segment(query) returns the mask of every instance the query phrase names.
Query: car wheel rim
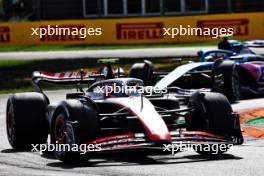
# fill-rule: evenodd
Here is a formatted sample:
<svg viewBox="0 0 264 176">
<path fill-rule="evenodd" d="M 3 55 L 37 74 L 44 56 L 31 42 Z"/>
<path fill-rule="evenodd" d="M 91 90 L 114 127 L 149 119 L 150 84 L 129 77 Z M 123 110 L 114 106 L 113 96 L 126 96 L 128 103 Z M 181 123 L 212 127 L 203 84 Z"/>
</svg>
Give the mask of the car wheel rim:
<svg viewBox="0 0 264 176">
<path fill-rule="evenodd" d="M 60 144 L 64 143 L 65 139 L 65 120 L 64 116 L 61 115 L 57 117 L 55 123 L 55 132 L 54 130 L 55 136 L 55 142 L 59 144 Z"/>
</svg>

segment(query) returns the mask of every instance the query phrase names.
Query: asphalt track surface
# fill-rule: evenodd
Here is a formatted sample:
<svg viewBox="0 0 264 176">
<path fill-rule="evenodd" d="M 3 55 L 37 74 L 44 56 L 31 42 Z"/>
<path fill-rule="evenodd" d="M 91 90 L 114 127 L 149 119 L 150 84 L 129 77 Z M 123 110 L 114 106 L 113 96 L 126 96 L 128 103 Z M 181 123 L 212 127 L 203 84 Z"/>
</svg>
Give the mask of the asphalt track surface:
<svg viewBox="0 0 264 176">
<path fill-rule="evenodd" d="M 19 59 L 28 60 L 34 59 L 38 60 L 45 59 L 67 59 L 80 58 L 78 59 L 85 58 L 123 58 L 132 58 L 165 57 L 192 57 L 197 56 L 197 51 L 201 50 L 212 49 L 216 49 L 216 47 L 176 47 L 174 48 L 158 48 L 136 49 L 125 49 L 103 50 L 91 50 L 69 51 L 37 51 L 29 52 L 31 51 L 17 52 L 0 52 L 0 60 L 15 60 Z M 250 48 L 257 54 L 264 55 L 264 48 Z"/>
<path fill-rule="evenodd" d="M 264 140 L 255 140 L 247 138 L 245 143 L 241 146 L 235 146 L 232 150 L 221 156 L 205 157 L 199 155 L 192 151 L 178 153 L 174 156 L 170 155 L 156 155 L 144 156 L 142 153 L 136 154 L 133 151 L 129 152 L 114 154 L 107 154 L 93 158 L 83 164 L 65 164 L 52 157 L 52 155 L 42 155 L 37 152 L 20 152 L 12 150 L 7 141 L 5 123 L 5 114 L 6 102 L 8 95 L 0 95 L 0 175 L 25 175 L 29 176 L 44 175 L 79 175 L 130 175 L 203 175 L 241 175 L 239 176 L 248 175 L 264 175 Z M 257 99 L 253 99 L 243 100 L 239 103 L 233 105 L 234 110 L 238 110 L 241 111 L 245 109 L 260 107 L 264 107 L 264 98 Z M 48 94 L 52 102 L 65 99 L 65 91 L 51 91 Z"/>
</svg>

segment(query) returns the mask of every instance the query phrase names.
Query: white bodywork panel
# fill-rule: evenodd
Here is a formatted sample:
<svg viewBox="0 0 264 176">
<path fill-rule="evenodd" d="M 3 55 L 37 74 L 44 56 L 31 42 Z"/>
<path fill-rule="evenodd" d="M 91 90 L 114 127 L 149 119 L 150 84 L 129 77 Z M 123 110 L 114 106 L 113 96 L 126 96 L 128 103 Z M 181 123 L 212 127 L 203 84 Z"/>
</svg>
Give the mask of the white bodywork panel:
<svg viewBox="0 0 264 176">
<path fill-rule="evenodd" d="M 188 72 L 196 68 L 201 66 L 212 65 L 212 62 L 197 62 L 195 63 L 191 63 L 182 65 L 176 68 L 171 72 L 159 81 L 158 80 L 157 84 L 154 86 L 160 89 L 162 89 L 166 88 L 175 81 L 181 77 Z"/>
<path fill-rule="evenodd" d="M 159 136 L 160 140 L 168 140 L 169 135 L 169 131 L 164 121 L 160 115 L 158 113 L 153 105 L 147 98 L 139 96 L 134 97 L 114 98 L 109 98 L 104 101 L 106 103 L 113 103 L 118 104 L 124 107 L 126 107 L 130 109 L 134 115 L 136 115 L 145 127 L 151 138 L 151 136 Z"/>
</svg>

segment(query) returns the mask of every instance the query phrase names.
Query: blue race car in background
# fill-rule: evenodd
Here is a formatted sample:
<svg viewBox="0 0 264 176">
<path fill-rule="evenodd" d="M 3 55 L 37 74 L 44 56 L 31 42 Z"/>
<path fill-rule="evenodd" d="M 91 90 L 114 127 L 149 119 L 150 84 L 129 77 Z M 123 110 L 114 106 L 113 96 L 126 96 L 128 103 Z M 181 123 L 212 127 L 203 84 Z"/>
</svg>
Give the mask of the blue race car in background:
<svg viewBox="0 0 264 176">
<path fill-rule="evenodd" d="M 228 40 L 231 46 L 231 50 L 223 50 L 219 49 L 198 51 L 198 55 L 200 62 L 194 62 L 179 66 L 169 73 L 162 73 L 154 72 L 152 63 L 148 61 L 144 63 L 137 63 L 132 66 L 129 76 L 142 79 L 147 85 L 151 84 L 158 88 L 162 89 L 166 88 L 177 94 L 189 94 L 197 90 L 204 91 L 213 91 L 222 93 L 226 95 L 230 102 L 234 102 L 240 99 L 241 95 L 244 96 L 255 94 L 264 94 L 264 57 L 255 54 L 255 53 L 242 43 L 236 40 Z M 139 70 L 145 70 L 144 72 Z"/>
<path fill-rule="evenodd" d="M 234 56 L 241 56 L 246 61 L 248 57 L 251 57 L 256 55 L 256 53 L 249 48 L 244 44 L 241 42 L 237 40 L 228 40 L 228 42 L 230 46 L 230 50 L 218 49 L 210 50 L 206 50 L 198 51 L 197 55 L 198 55 L 199 60 L 202 62 L 214 60 L 221 59 L 225 59 L 223 60 L 229 59 Z"/>
</svg>

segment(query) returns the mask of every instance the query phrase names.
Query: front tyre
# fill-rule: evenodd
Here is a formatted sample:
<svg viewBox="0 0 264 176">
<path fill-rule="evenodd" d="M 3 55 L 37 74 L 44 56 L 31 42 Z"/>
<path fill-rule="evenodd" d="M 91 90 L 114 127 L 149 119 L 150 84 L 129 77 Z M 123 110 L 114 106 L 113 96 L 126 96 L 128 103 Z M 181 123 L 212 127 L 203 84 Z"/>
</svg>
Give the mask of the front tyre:
<svg viewBox="0 0 264 176">
<path fill-rule="evenodd" d="M 52 144 L 63 147 L 63 151 L 61 147 L 55 149 L 59 149 L 54 151 L 54 155 L 60 160 L 64 162 L 68 162 L 72 163 L 79 162 L 83 162 L 87 160 L 87 155 L 83 154 L 76 150 L 72 150 L 73 145 L 78 147 L 82 144 L 95 138 L 97 131 L 97 111 L 95 107 L 90 103 L 86 102 L 82 102 L 78 100 L 68 100 L 63 102 L 57 107 L 55 111 L 52 119 L 51 132 L 51 138 Z"/>
<path fill-rule="evenodd" d="M 239 121 L 238 117 L 233 114 L 232 108 L 229 102 L 225 96 L 219 93 L 207 92 L 200 93 L 196 91 L 190 98 L 188 106 L 193 108 L 194 110 L 190 112 L 190 116 L 186 120 L 188 126 L 187 130 L 196 131 L 202 131 L 210 133 L 215 135 L 222 136 L 231 141 L 234 139 L 240 140 L 239 144 L 243 142 L 243 138 L 241 133 Z M 204 150 L 205 146 L 201 149 L 195 150 L 201 154 L 220 154 L 226 152 L 229 148 L 229 144 L 221 144 L 227 147 L 222 150 L 214 151 L 212 147 L 216 147 L 216 145 L 209 145 L 210 148 L 208 150 Z"/>
</svg>

